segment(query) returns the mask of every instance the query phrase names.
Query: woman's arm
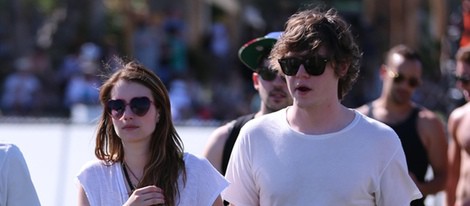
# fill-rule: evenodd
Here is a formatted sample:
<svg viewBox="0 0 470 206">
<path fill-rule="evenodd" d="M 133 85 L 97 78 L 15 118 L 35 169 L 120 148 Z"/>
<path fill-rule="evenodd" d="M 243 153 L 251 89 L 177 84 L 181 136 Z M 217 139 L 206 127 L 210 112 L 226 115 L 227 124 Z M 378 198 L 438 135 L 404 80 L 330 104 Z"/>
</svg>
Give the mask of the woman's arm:
<svg viewBox="0 0 470 206">
<path fill-rule="evenodd" d="M 90 206 L 90 205 L 84 190 L 82 186 L 80 184 L 78 194 L 78 206 Z"/>
</svg>

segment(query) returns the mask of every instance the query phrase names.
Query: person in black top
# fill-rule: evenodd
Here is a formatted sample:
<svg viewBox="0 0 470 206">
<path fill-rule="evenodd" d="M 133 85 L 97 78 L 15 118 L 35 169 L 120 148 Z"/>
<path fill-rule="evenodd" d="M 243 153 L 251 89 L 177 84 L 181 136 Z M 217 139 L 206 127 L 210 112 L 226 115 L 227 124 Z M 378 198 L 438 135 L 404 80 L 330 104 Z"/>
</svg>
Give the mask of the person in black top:
<svg viewBox="0 0 470 206">
<path fill-rule="evenodd" d="M 239 50 L 239 58 L 249 69 L 253 70 L 252 78 L 254 87 L 258 92 L 260 99 L 260 105 L 259 110 L 255 113 L 244 115 L 215 129 L 209 138 L 204 150 L 204 155 L 220 173 L 224 175 L 232 149 L 241 127 L 248 121 L 259 116 L 276 111 L 292 104 L 292 99 L 288 92 L 285 80 L 281 75 L 277 74 L 277 71 L 269 67 L 268 57 L 273 46 L 276 42 L 282 32 L 272 32 L 265 36 L 251 40 L 244 44 Z"/>
<path fill-rule="evenodd" d="M 422 193 L 424 198 L 416 200 L 411 203 L 412 206 L 424 206 L 424 202 L 426 195 L 434 194 L 444 189 L 446 181 L 447 167 L 447 141 L 444 124 L 435 113 L 412 101 L 412 96 L 416 88 L 421 84 L 422 66 L 421 60 L 417 52 L 404 45 L 397 45 L 389 50 L 385 58 L 385 62 L 380 68 L 380 76 L 383 82 L 382 92 L 379 98 L 358 108 L 359 111 L 392 127 L 398 135 L 401 141 L 405 154 L 409 172 L 411 176 Z M 433 178 L 429 180 L 425 178 L 429 166 L 432 168 Z"/>
</svg>

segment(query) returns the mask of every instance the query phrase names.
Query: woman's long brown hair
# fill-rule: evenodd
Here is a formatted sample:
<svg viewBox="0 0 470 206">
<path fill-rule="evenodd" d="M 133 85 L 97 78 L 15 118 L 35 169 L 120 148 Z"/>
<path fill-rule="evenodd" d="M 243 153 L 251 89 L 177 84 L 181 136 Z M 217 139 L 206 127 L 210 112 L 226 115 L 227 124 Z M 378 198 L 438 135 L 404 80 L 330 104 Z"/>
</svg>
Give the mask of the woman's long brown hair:
<svg viewBox="0 0 470 206">
<path fill-rule="evenodd" d="M 123 161 L 124 153 L 123 146 L 121 140 L 117 135 L 112 124 L 111 118 L 106 109 L 106 103 L 110 98 L 111 91 L 115 84 L 119 80 L 124 80 L 141 84 L 149 88 L 152 92 L 155 106 L 160 110 L 160 119 L 152 136 L 149 147 L 149 160 L 145 167 L 143 176 L 137 188 L 152 185 L 159 187 L 164 191 L 166 205 L 176 205 L 176 200 L 179 195 L 178 184 L 178 179 L 179 175 L 183 175 L 183 184 L 185 184 L 186 178 L 186 171 L 183 159 L 183 144 L 181 139 L 177 133 L 172 121 L 170 102 L 168 92 L 159 77 L 139 63 L 132 61 L 124 64 L 121 59 L 120 65 L 116 72 L 105 81 L 100 90 L 100 102 L 103 106 L 103 110 L 98 125 L 96 139 L 95 155 L 99 159 L 104 161 L 108 164 L 112 164 Z"/>
</svg>

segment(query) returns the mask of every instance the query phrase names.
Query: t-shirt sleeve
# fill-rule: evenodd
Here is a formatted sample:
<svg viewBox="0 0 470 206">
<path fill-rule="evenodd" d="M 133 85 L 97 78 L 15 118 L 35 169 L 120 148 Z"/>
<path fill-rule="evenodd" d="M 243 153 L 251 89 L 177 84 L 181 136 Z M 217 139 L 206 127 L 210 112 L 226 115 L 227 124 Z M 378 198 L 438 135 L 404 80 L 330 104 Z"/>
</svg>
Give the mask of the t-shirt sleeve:
<svg viewBox="0 0 470 206">
<path fill-rule="evenodd" d="M 22 153 L 16 145 L 11 145 L 8 149 L 6 156 L 5 163 L 2 168 L 3 172 L 7 172 L 6 176 L 7 186 L 6 190 L 7 194 L 7 205 L 12 206 L 29 205 L 33 206 L 36 205 L 40 205 L 39 199 L 37 195 L 36 191 L 31 179 L 28 167 Z"/>
<path fill-rule="evenodd" d="M 384 206 L 409 205 L 412 200 L 417 199 L 422 197 L 421 193 L 409 175 L 405 157 L 403 150 L 399 146 L 389 163 L 383 172 L 380 178 L 378 191 L 379 191 L 376 195 L 376 199 L 377 205 Z"/>
<path fill-rule="evenodd" d="M 203 157 L 197 157 L 193 156 L 190 161 L 190 169 L 193 174 L 188 174 L 191 176 L 197 176 L 198 183 L 197 184 L 197 192 L 196 196 L 198 197 L 198 205 L 204 205 L 211 206 L 220 194 L 228 185 L 228 181 L 212 166 L 208 160 Z M 186 185 L 190 187 L 192 186 Z"/>
<path fill-rule="evenodd" d="M 246 128 L 242 128 L 239 136 L 234 146 L 229 162 L 225 176 L 230 183 L 226 190 L 222 191 L 222 198 L 233 204 L 238 206 L 249 205 L 259 205 L 259 199 L 258 190 L 256 189 L 255 178 L 253 173 L 251 157 L 250 145 L 247 140 L 247 137 L 245 131 Z"/>
</svg>

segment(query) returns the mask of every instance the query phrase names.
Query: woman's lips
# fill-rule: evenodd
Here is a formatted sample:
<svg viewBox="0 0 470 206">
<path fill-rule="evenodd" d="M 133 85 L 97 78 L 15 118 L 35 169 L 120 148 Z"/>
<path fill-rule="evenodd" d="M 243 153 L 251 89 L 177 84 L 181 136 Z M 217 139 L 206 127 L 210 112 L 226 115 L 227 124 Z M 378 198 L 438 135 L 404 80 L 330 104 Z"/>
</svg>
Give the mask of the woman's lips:
<svg viewBox="0 0 470 206">
<path fill-rule="evenodd" d="M 122 129 L 129 130 L 135 129 L 139 127 L 135 125 L 126 125 L 122 127 Z"/>
</svg>

